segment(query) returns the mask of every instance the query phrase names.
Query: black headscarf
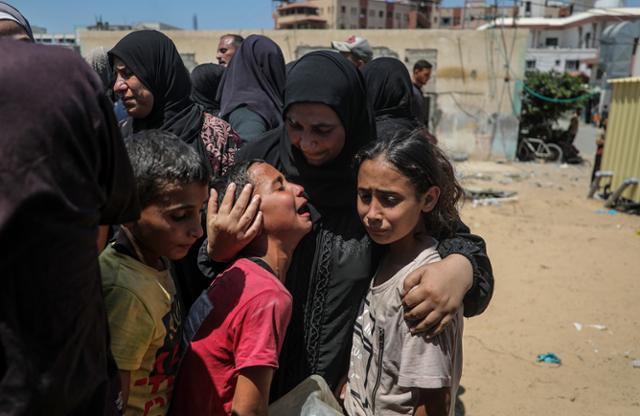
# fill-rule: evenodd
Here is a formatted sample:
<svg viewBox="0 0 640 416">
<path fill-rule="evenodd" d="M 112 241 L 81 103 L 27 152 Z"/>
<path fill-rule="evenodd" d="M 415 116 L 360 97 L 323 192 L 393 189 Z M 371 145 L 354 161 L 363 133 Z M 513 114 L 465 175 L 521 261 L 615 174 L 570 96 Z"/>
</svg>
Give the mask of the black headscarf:
<svg viewBox="0 0 640 416">
<path fill-rule="evenodd" d="M 109 60 L 106 49 L 102 47 L 98 47 L 90 50 L 86 58 L 87 61 L 92 68 L 98 75 L 102 81 L 106 92 L 108 91 L 113 83 L 113 73 L 110 65 L 109 64 Z M 106 95 L 110 96 L 112 95 L 108 94 Z"/>
<path fill-rule="evenodd" d="M 412 82 L 408 71 L 404 64 L 396 58 L 382 57 L 376 59 L 364 66 L 362 72 L 365 82 L 368 96 L 375 115 L 378 138 L 390 138 L 400 129 L 410 131 L 421 126 L 413 114 L 414 103 L 413 98 Z"/>
<path fill-rule="evenodd" d="M 27 19 L 14 7 L 6 3 L 7 2 L 0 1 L 0 12 L 6 13 L 14 18 L 17 22 L 25 31 L 31 40 L 31 41 L 35 41 L 31 27 Z"/>
<path fill-rule="evenodd" d="M 226 120 L 231 112 L 240 106 L 244 106 L 261 116 L 267 125 L 268 131 L 282 124 L 281 114 L 283 102 L 283 92 L 285 84 L 285 65 L 282 52 L 276 43 L 264 36 L 258 35 L 251 35 L 244 40 L 231 61 L 224 74 L 218 93 L 218 97 L 221 107 L 220 113 Z"/>
<path fill-rule="evenodd" d="M 264 140 L 247 146 L 241 150 L 241 157 L 263 158 L 283 171 L 288 179 L 303 186 L 314 205 L 322 211 L 321 207 L 351 207 L 355 202 L 356 185 L 352 162 L 355 153 L 364 145 L 375 138 L 375 126 L 371 110 L 367 101 L 363 78 L 357 68 L 349 61 L 338 53 L 330 51 L 316 51 L 303 56 L 292 65 L 287 76 L 285 94 L 284 115 L 291 105 L 297 103 L 317 103 L 326 104 L 334 110 L 340 119 L 345 131 L 345 146 L 336 159 L 322 166 L 313 166 L 307 163 L 302 153 L 292 145 L 284 125 L 266 136 Z"/>
<path fill-rule="evenodd" d="M 0 246 L 4 248 L 0 263 L 2 282 L 0 297 L 0 414 L 115 414 L 116 390 L 110 392 L 108 327 L 100 280 L 96 240 L 99 224 L 118 224 L 137 220 L 139 210 L 133 173 L 114 116 L 111 102 L 105 97 L 103 84 L 77 53 L 67 49 L 0 39 L 0 201 Z M 118 377 L 114 362 L 112 376 Z"/>
<path fill-rule="evenodd" d="M 411 117 L 412 101 L 412 83 L 407 69 L 403 63 L 397 59 L 388 57 L 382 57 L 374 60 L 363 67 L 362 72 L 364 78 L 368 96 L 373 108 L 376 117 L 387 114 L 398 117 Z"/>
<path fill-rule="evenodd" d="M 152 93 L 154 97 L 154 103 L 151 113 L 143 119 L 134 119 L 133 132 L 149 129 L 159 129 L 171 132 L 187 143 L 197 144 L 203 122 L 203 107 L 197 105 L 191 101 L 191 83 L 189 74 L 172 40 L 160 32 L 153 30 L 142 30 L 129 33 L 114 46 L 109 52 L 109 59 L 112 67 L 115 57 L 121 60 Z"/>
<path fill-rule="evenodd" d="M 191 73 L 191 78 L 192 86 L 191 99 L 195 102 L 203 106 L 205 110 L 215 115 L 220 111 L 220 104 L 216 99 L 218 88 L 225 70 L 223 66 L 211 63 L 207 63 L 196 66 Z"/>
</svg>

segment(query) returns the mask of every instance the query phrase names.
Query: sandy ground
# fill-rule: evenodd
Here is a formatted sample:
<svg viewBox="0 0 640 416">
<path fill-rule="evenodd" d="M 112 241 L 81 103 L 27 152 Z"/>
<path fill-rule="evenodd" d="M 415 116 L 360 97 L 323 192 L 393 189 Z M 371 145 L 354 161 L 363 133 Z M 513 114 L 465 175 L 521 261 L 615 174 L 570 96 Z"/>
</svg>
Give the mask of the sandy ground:
<svg viewBox="0 0 640 416">
<path fill-rule="evenodd" d="M 640 415 L 640 368 L 632 367 L 632 360 L 640 358 L 640 216 L 602 213 L 603 201 L 585 199 L 592 165 L 562 167 L 557 164 L 525 163 L 463 162 L 456 165 L 466 187 L 517 191 L 517 201 L 488 206 L 474 206 L 468 201 L 463 208 L 463 219 L 474 231 L 486 239 L 496 278 L 494 298 L 485 314 L 465 321 L 464 348 L 465 361 L 458 414 L 473 415 Z M 562 361 L 561 366 L 536 362 L 536 355 L 553 351 Z M 605 325 L 607 329 L 592 328 L 589 324 Z M 580 332 L 573 323 L 583 324 Z"/>
</svg>

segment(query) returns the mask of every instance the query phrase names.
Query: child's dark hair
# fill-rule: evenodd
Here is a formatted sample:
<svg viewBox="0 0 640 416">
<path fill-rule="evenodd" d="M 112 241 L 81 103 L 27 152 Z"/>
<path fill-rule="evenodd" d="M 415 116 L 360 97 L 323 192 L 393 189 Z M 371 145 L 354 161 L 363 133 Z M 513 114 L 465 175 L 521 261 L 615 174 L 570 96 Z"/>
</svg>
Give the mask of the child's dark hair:
<svg viewBox="0 0 640 416">
<path fill-rule="evenodd" d="M 217 177 L 213 180 L 212 187 L 216 190 L 218 197 L 218 204 L 221 204 L 227 188 L 230 183 L 235 183 L 236 187 L 234 198 L 236 201 L 246 184 L 253 183 L 248 173 L 250 167 L 255 163 L 267 163 L 260 159 L 254 159 L 249 161 L 240 162 L 230 167 L 224 176 Z"/>
<path fill-rule="evenodd" d="M 125 144 L 133 170 L 139 196 L 141 207 L 144 208 L 157 201 L 159 197 L 167 185 L 187 185 L 193 183 L 209 184 L 209 175 L 206 163 L 200 155 L 190 146 L 171 133 L 158 130 L 144 130 L 133 135 L 125 141 Z"/>
<path fill-rule="evenodd" d="M 377 141 L 364 148 L 356 155 L 355 162 L 356 172 L 364 161 L 376 159 L 381 156 L 403 175 L 407 177 L 416 190 L 417 197 L 421 196 L 432 186 L 440 187 L 440 195 L 437 203 L 432 211 L 424 215 L 425 227 L 430 234 L 438 238 L 448 237 L 454 234 L 455 224 L 459 219 L 457 204 L 463 194 L 463 190 L 455 178 L 453 167 L 442 150 L 428 140 L 424 133 L 419 130 L 412 131 L 404 130 L 389 139 Z"/>
</svg>

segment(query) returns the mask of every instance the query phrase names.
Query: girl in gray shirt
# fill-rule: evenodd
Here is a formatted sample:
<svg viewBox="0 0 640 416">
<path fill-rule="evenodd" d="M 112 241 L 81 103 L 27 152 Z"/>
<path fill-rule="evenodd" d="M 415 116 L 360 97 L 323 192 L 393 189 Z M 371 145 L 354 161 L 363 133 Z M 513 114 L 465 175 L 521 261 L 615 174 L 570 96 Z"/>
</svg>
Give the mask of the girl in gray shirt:
<svg viewBox="0 0 640 416">
<path fill-rule="evenodd" d="M 458 311 L 450 325 L 439 335 L 429 339 L 411 333 L 405 321 L 402 300 L 403 281 L 413 270 L 425 264 L 440 260 L 434 235 L 447 235 L 459 217 L 456 205 L 463 191 L 454 178 L 453 169 L 443 152 L 419 133 L 403 133 L 389 140 L 377 142 L 361 151 L 356 158 L 358 173 L 358 213 L 368 233 L 376 243 L 386 247 L 385 253 L 359 311 L 355 326 L 344 405 L 348 415 L 454 415 L 455 399 L 462 369 L 462 310 Z"/>
</svg>

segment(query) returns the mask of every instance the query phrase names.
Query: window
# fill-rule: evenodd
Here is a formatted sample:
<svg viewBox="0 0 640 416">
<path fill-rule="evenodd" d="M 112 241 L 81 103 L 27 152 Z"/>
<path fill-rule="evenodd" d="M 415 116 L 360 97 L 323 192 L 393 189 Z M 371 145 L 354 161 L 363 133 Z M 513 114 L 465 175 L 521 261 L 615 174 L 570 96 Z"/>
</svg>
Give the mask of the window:
<svg viewBox="0 0 640 416">
<path fill-rule="evenodd" d="M 532 60 L 526 60 L 526 69 L 535 69 L 536 67 L 536 60 L 534 59 Z"/>
<path fill-rule="evenodd" d="M 387 18 L 388 19 L 393 18 L 393 13 L 391 12 L 387 12 L 386 16 Z"/>
<path fill-rule="evenodd" d="M 531 3 L 530 1 L 526 1 L 525 4 L 525 13 L 531 13 Z"/>
<path fill-rule="evenodd" d="M 375 11 L 373 10 L 369 10 L 369 15 L 370 17 L 374 17 L 375 15 Z"/>
<path fill-rule="evenodd" d="M 449 17 L 442 17 L 441 20 L 441 25 L 444 26 L 450 26 L 451 24 L 451 18 Z"/>
<path fill-rule="evenodd" d="M 384 13 L 383 11 L 379 11 L 379 18 L 383 18 L 384 17 Z"/>
<path fill-rule="evenodd" d="M 396 20 L 400 20 L 401 19 L 401 15 L 400 13 L 396 13 L 395 16 Z"/>
<path fill-rule="evenodd" d="M 357 15 L 358 11 L 359 10 L 355 7 L 352 7 L 351 10 L 351 15 Z"/>
<path fill-rule="evenodd" d="M 561 62 L 560 60 L 555 60 L 555 66 L 559 66 Z"/>
<path fill-rule="evenodd" d="M 570 71 L 574 70 L 578 70 L 579 68 L 580 61 L 578 60 L 566 60 L 565 63 L 565 70 Z"/>
<path fill-rule="evenodd" d="M 361 8 L 360 14 L 361 12 L 361 17 L 365 17 L 367 15 L 367 11 L 366 8 Z"/>
<path fill-rule="evenodd" d="M 545 41 L 545 46 L 548 47 L 557 47 L 558 45 L 558 38 L 546 38 Z"/>
<path fill-rule="evenodd" d="M 583 46 L 583 29 L 584 28 L 580 27 L 578 29 L 578 48 L 582 48 Z"/>
</svg>

